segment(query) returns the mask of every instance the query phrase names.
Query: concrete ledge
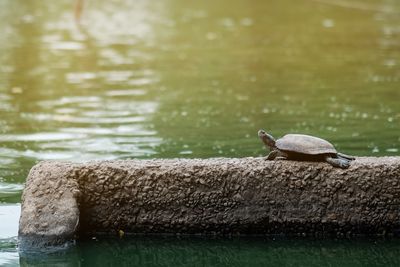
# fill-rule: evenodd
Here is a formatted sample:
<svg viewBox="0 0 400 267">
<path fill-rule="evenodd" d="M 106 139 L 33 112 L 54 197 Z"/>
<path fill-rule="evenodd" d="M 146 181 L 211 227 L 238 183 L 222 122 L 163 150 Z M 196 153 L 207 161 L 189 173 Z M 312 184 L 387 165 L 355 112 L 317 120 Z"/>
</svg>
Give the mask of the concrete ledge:
<svg viewBox="0 0 400 267">
<path fill-rule="evenodd" d="M 286 234 L 323 236 L 327 235 L 396 234 L 400 227 L 400 157 L 386 157 L 378 158 L 367 157 L 356 159 L 348 170 L 334 168 L 325 163 L 285 161 L 266 161 L 262 158 L 169 159 L 145 160 L 108 161 L 79 164 L 56 162 L 43 162 L 33 167 L 30 173 L 23 193 L 19 235 L 22 247 L 60 245 L 81 235 L 89 235 L 101 233 L 117 233 L 120 229 L 127 233 L 216 234 Z"/>
<path fill-rule="evenodd" d="M 78 229 L 80 212 L 79 207 L 80 191 L 78 181 L 73 175 L 76 167 L 71 164 L 52 162 L 44 162 L 33 167 L 28 176 L 22 196 L 21 215 L 19 225 L 19 247 L 28 249 L 38 247 L 63 246 L 74 240 Z"/>
</svg>

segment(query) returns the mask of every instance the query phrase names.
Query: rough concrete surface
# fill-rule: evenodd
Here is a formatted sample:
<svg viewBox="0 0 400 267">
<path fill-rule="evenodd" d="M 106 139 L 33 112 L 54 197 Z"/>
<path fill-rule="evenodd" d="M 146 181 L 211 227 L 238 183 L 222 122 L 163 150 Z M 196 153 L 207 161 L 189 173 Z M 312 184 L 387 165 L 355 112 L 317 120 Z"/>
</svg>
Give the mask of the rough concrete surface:
<svg viewBox="0 0 400 267">
<path fill-rule="evenodd" d="M 56 162 L 42 162 L 32 168 L 24 188 L 19 232 L 21 243 L 25 246 L 60 244 L 79 235 L 92 235 L 100 233 L 115 233 L 121 230 L 127 233 L 216 234 L 278 234 L 322 236 L 331 235 L 335 236 L 365 234 L 396 234 L 400 227 L 400 157 L 361 157 L 353 161 L 349 169 L 334 168 L 326 163 L 288 161 L 284 160 L 268 161 L 262 158 L 163 159 L 151 160 L 104 161 L 79 164 Z"/>
</svg>

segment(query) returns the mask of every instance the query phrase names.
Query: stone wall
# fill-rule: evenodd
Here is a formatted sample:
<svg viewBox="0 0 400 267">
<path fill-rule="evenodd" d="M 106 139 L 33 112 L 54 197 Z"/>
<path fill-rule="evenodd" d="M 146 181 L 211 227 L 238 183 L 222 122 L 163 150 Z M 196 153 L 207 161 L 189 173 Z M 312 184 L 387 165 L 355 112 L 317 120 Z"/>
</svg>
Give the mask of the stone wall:
<svg viewBox="0 0 400 267">
<path fill-rule="evenodd" d="M 334 168 L 325 163 L 285 161 L 267 161 L 261 158 L 174 159 L 107 161 L 79 164 L 56 162 L 43 162 L 33 167 L 28 177 L 23 195 L 19 234 L 22 246 L 29 247 L 37 245 L 62 244 L 79 236 L 106 233 L 116 234 L 121 230 L 126 233 L 210 234 L 215 235 L 276 234 L 324 236 L 334 236 L 368 234 L 396 234 L 400 227 L 400 157 L 384 157 L 380 158 L 364 157 L 355 160 L 349 169 Z"/>
</svg>

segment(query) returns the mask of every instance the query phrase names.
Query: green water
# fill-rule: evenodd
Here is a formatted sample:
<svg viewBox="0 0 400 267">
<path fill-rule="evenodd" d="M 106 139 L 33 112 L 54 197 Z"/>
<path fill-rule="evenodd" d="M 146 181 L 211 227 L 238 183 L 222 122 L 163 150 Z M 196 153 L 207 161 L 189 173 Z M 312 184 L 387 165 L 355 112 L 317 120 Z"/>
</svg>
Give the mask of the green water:
<svg viewBox="0 0 400 267">
<path fill-rule="evenodd" d="M 386 266 L 400 266 L 400 240 L 311 240 L 263 239 L 259 238 L 245 239 L 195 239 L 159 238 L 138 238 L 134 240 L 100 240 L 80 243 L 75 250 L 48 256 L 21 258 L 21 263 L 32 264 L 48 264 L 44 266 L 53 266 L 57 264 L 69 266 L 190 266 L 227 266 L 231 267 L 236 266 L 306 266 L 310 267 L 331 266 L 351 267 Z"/>
<path fill-rule="evenodd" d="M 39 161 L 56 159 L 80 162 L 97 159 L 196 157 L 239 157 L 264 155 L 265 151 L 255 134 L 262 127 L 277 137 L 289 132 L 317 135 L 330 140 L 342 152 L 362 156 L 400 155 L 400 2 L 396 0 L 297 0 L 259 0 L 203 1 L 185 0 L 85 1 L 80 27 L 75 23 L 73 0 L 44 1 L 2 0 L 0 6 L 0 200 L 4 208 L 0 218 L 8 227 L 0 227 L 0 244 L 9 244 L 0 248 L 0 262 L 19 262 L 15 248 L 16 220 L 3 218 L 17 218 L 21 193 L 26 176 L 32 165 Z M 371 263 L 396 262 L 392 252 L 398 249 L 398 242 L 373 244 L 375 255 L 367 247 L 351 243 L 331 242 L 322 255 L 313 245 L 303 241 L 300 247 L 287 241 L 279 252 L 282 265 L 293 266 L 301 254 L 314 255 L 322 261 L 332 260 L 332 265 L 343 265 L 351 259 L 343 262 L 332 251 L 352 251 Z M 206 252 L 213 252 L 216 246 L 227 252 L 222 254 L 231 265 L 263 265 L 275 253 L 271 244 L 257 241 L 247 243 L 243 261 L 232 256 L 238 243 L 205 241 L 200 244 L 186 240 L 178 249 L 177 258 L 188 258 L 180 265 L 187 265 L 200 256 L 190 250 L 192 246 L 203 255 L 204 265 L 212 265 L 214 257 Z M 96 260 L 92 256 L 109 250 L 108 243 L 90 244 L 78 248 L 81 256 L 88 261 Z M 168 249 L 167 244 L 147 242 L 132 244 L 146 251 L 158 250 L 158 244 Z M 122 249 L 117 255 L 106 259 L 117 262 L 129 253 Z M 259 252 L 264 262 L 252 262 Z M 383 260 L 372 260 L 377 254 Z M 121 246 L 117 241 L 112 247 Z"/>
</svg>

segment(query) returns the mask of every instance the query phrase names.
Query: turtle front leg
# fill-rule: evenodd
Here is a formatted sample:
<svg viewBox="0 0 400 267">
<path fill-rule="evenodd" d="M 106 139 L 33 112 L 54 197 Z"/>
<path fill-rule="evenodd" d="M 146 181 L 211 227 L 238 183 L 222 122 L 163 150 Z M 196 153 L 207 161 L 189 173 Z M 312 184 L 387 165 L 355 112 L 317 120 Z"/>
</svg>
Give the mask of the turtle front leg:
<svg viewBox="0 0 400 267">
<path fill-rule="evenodd" d="M 287 157 L 287 155 L 283 152 L 278 150 L 274 150 L 272 151 L 267 155 L 266 159 L 269 160 L 273 160 L 278 158 L 282 158 L 286 159 Z"/>
<path fill-rule="evenodd" d="M 335 158 L 328 156 L 325 159 L 327 163 L 331 164 L 333 167 L 337 167 L 340 168 L 345 169 L 349 168 L 350 164 L 350 161 L 344 158 Z"/>
<path fill-rule="evenodd" d="M 278 156 L 279 152 L 278 150 L 273 150 L 267 155 L 266 159 L 269 160 L 273 160 Z"/>
</svg>

